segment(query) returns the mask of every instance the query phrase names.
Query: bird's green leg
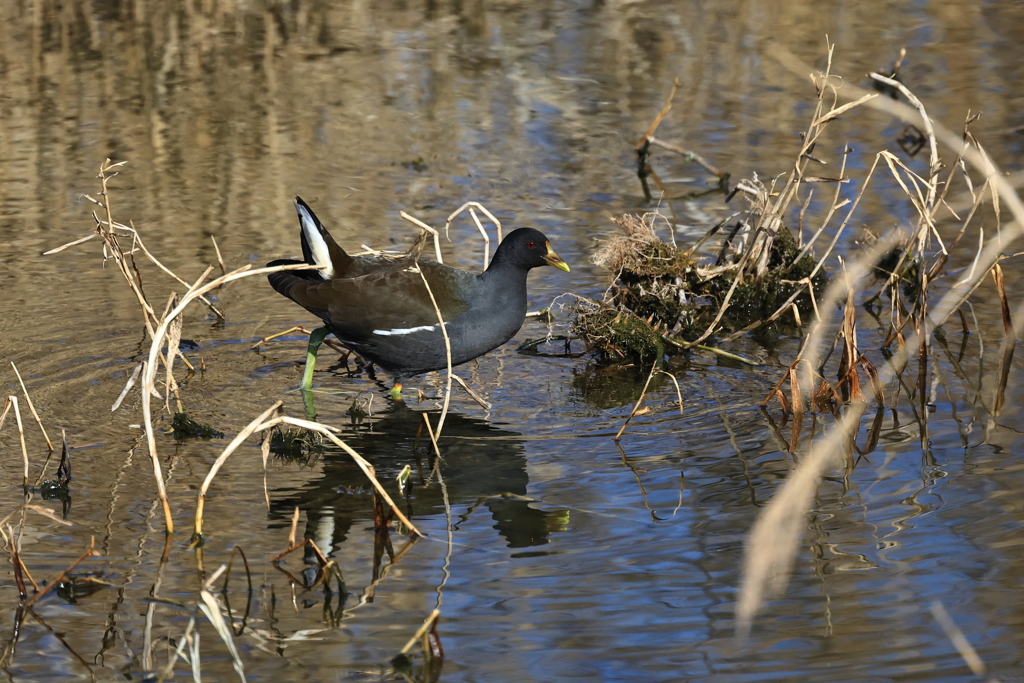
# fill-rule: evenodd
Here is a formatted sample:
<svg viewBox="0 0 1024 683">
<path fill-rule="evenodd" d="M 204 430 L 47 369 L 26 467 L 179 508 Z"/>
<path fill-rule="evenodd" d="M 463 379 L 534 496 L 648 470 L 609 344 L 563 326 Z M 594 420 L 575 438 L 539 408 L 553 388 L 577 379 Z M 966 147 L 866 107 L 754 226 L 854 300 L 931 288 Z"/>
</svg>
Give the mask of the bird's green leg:
<svg viewBox="0 0 1024 683">
<path fill-rule="evenodd" d="M 315 421 L 316 413 L 312 389 L 312 381 L 318 349 L 329 332 L 326 327 L 321 327 L 311 331 L 307 349 L 306 364 L 300 388 L 306 416 L 309 421 Z"/>
<path fill-rule="evenodd" d="M 300 389 L 304 407 L 306 419 L 312 422 L 316 421 L 317 414 L 315 409 L 314 394 L 311 390 Z"/>
<path fill-rule="evenodd" d="M 300 385 L 300 389 L 307 391 L 311 390 L 317 352 L 329 332 L 326 327 L 321 327 L 314 330 L 310 333 L 307 351 L 305 369 L 302 381 Z"/>
</svg>

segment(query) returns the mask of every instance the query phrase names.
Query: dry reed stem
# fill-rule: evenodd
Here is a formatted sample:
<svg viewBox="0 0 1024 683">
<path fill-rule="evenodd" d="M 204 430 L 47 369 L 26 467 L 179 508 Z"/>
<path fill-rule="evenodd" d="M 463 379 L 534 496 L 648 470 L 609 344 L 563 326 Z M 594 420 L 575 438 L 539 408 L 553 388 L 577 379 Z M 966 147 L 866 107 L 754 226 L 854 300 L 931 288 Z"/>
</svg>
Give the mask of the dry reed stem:
<svg viewBox="0 0 1024 683">
<path fill-rule="evenodd" d="M 8 401 L 13 405 L 16 421 L 18 428 L 23 459 L 24 472 L 23 473 L 23 487 L 27 492 L 29 484 L 29 463 L 23 426 L 17 397 L 12 395 L 8 397 Z"/>
<path fill-rule="evenodd" d="M 811 127 L 818 127 L 836 118 L 850 110 L 874 98 L 879 96 L 879 93 L 868 93 L 856 101 L 850 102 L 837 108 L 833 109 L 821 117 L 813 121 Z"/>
<path fill-rule="evenodd" d="M 141 238 L 135 230 L 133 224 L 131 227 L 114 223 L 115 227 L 131 232 L 135 241 L 139 248 L 148 259 L 164 272 L 175 280 L 181 285 L 188 286 L 188 282 L 180 277 L 168 268 L 146 248 Z M 198 298 L 221 320 L 225 319 L 224 314 L 214 306 L 212 302 L 204 296 Z"/>
<path fill-rule="evenodd" d="M 120 269 L 137 295 L 141 294 L 141 279 L 136 283 L 127 270 L 123 259 L 125 255 L 116 242 L 115 230 L 121 230 L 132 235 L 133 245 L 128 255 L 133 254 L 136 245 L 151 262 L 182 285 L 188 284 L 156 258 L 145 246 L 134 225 L 128 226 L 113 221 L 107 182 L 119 173 L 111 170 L 126 165 L 127 162 L 112 163 L 108 157 L 100 168 L 101 190 L 102 202 L 88 195 L 82 196 L 105 210 L 106 221 L 102 220 L 93 213 L 96 224 L 95 232 L 87 236 L 47 251 L 42 255 L 50 255 L 84 242 L 98 235 L 104 239 L 104 249 L 109 248 Z M 224 320 L 224 315 L 207 299 L 202 297 L 203 303 L 209 307 L 219 319 Z M 143 293 L 139 302 L 143 304 L 144 315 L 154 313 Z M 132 267 L 137 278 L 138 271 L 133 262 Z M 149 321 L 147 316 L 147 327 Z"/>
<path fill-rule="evenodd" d="M 185 630 L 184 634 L 179 640 L 177 648 L 172 652 L 168 662 L 162 671 L 160 676 L 156 679 L 156 683 L 164 683 L 167 679 L 173 675 L 173 669 L 177 661 L 181 656 L 184 651 L 184 647 L 191 642 L 191 635 L 195 626 L 196 620 L 195 616 L 191 616 Z M 193 659 L 195 659 L 195 653 L 193 653 Z M 194 677 L 194 680 L 202 680 Z M 197 665 L 193 662 L 193 666 Z"/>
<path fill-rule="evenodd" d="M 452 376 L 466 391 L 473 400 L 485 410 L 490 410 L 493 406 L 474 390 L 458 375 L 453 373 Z"/>
<path fill-rule="evenodd" d="M 46 441 L 51 454 L 54 450 L 53 446 L 43 425 L 35 409 L 32 401 L 22 378 L 14 362 L 12 360 L 11 365 L 17 377 L 30 410 Z"/>
<path fill-rule="evenodd" d="M 673 100 L 676 92 L 680 84 L 679 79 L 675 77 L 670 92 L 663 106 L 641 138 L 635 146 L 638 151 L 646 143 L 647 143 L 671 109 Z"/>
<path fill-rule="evenodd" d="M 243 683 L 246 681 L 243 663 L 234 643 L 232 634 L 223 617 L 220 606 L 213 594 L 209 591 L 209 587 L 225 569 L 227 565 L 222 565 L 203 586 L 200 592 L 200 601 L 197 605 L 207 617 L 228 649 L 231 656 L 233 667 Z"/>
<path fill-rule="evenodd" d="M 228 445 L 216 459 L 201 486 L 196 507 L 194 527 L 194 536 L 202 537 L 203 515 L 207 491 L 217 473 L 231 454 L 273 414 L 277 413 L 284 402 L 279 400 L 247 425 Z"/>
<path fill-rule="evenodd" d="M 439 232 L 425 223 L 401 210 L 400 216 L 405 219 L 411 222 L 418 227 L 428 232 L 432 235 L 435 248 L 435 255 L 437 263 L 443 263 L 440 247 L 439 238 Z"/>
<path fill-rule="evenodd" d="M 10 548 L 11 560 L 15 582 L 19 595 L 19 602 L 24 602 L 28 596 L 27 586 L 25 586 L 23 572 L 25 566 L 20 556 L 16 543 L 11 543 Z M 9 528 L 9 533 L 13 534 L 13 530 Z M 38 591 L 38 586 L 35 586 L 35 590 Z"/>
<path fill-rule="evenodd" d="M 741 590 L 737 606 L 737 629 L 742 634 L 749 633 L 753 618 L 760 606 L 766 588 L 780 590 L 785 584 L 820 475 L 841 451 L 840 445 L 859 421 L 864 404 L 855 404 L 824 436 L 762 511 L 747 540 Z M 988 242 L 979 260 L 985 272 L 999 259 L 1001 248 L 1024 233 L 1024 205 L 1014 189 L 1001 175 L 989 156 L 966 147 L 962 152 L 964 159 L 982 171 L 1016 220 L 1006 227 L 1006 233 Z M 921 336 L 928 337 L 934 330 L 938 321 L 944 321 L 960 306 L 965 289 L 969 289 L 973 282 L 954 285 L 937 303 L 928 316 L 906 341 L 904 349 L 920 346 Z M 880 97 L 865 101 L 870 106 L 891 113 L 908 122 L 918 122 L 923 113 L 910 107 Z M 937 139 L 954 150 L 960 147 L 960 140 L 939 124 L 929 122 Z M 902 350 L 879 371 L 879 381 L 886 382 L 906 360 L 899 357 L 906 353 Z M 858 283 L 867 272 L 869 253 L 851 266 L 850 282 Z M 816 358 L 823 318 L 813 327 L 810 336 L 819 338 L 804 347 L 811 350 L 806 358 Z M 791 64 L 800 62 L 782 47 L 776 45 L 771 49 L 781 61 Z M 831 286 L 824 303 L 828 305 L 838 300 L 839 293 Z M 843 86 L 848 92 L 862 96 L 864 91 L 851 86 Z"/>
<path fill-rule="evenodd" d="M 5 402 L 4 409 L 2 413 L 0 413 L 0 428 L 1 430 L 6 418 L 8 413 L 10 409 L 13 404 L 10 395 Z"/>
<path fill-rule="evenodd" d="M 334 564 L 333 561 L 329 561 L 320 549 L 313 539 L 306 539 L 301 543 L 295 544 L 292 536 L 288 548 L 269 559 L 269 562 L 274 563 L 283 557 L 299 549 L 307 546 L 313 549 L 315 555 L 317 556 L 320 569 L 325 569 L 330 565 Z M 293 521 L 297 522 L 297 515 Z"/>
<path fill-rule="evenodd" d="M 1008 337 L 1013 337 L 1014 331 L 1006 292 L 1004 282 L 1002 269 L 997 261 L 992 267 L 991 271 L 994 283 L 997 289 L 1001 305 L 1001 311 L 1004 328 L 1004 334 Z"/>
<path fill-rule="evenodd" d="M 263 472 L 263 490 L 268 513 L 271 509 L 271 505 L 267 483 L 267 464 L 271 450 L 272 434 L 270 431 L 265 431 L 263 439 L 261 443 L 261 452 Z"/>
<path fill-rule="evenodd" d="M 502 229 L 500 221 L 484 206 L 480 203 L 475 201 L 471 201 L 464 204 L 448 216 L 444 230 L 447 238 L 449 235 L 449 229 L 452 222 L 459 214 L 468 209 L 471 216 L 480 233 L 483 237 L 485 242 L 483 263 L 484 271 L 489 266 L 490 243 L 489 237 L 481 222 L 477 216 L 474 209 L 478 209 L 487 216 L 494 226 L 495 226 L 499 244 L 502 239 Z"/>
<path fill-rule="evenodd" d="M 42 506 L 31 504 L 24 504 L 15 508 L 5 517 L 0 522 L 0 533 L 2 533 L 2 527 L 16 514 L 24 510 L 32 511 L 44 516 L 55 522 L 69 527 L 74 526 L 74 523 L 57 517 L 49 508 Z"/>
<path fill-rule="evenodd" d="M 987 668 L 970 643 L 948 613 L 941 601 L 934 601 L 931 606 L 930 611 L 942 628 L 964 661 L 975 676 L 984 677 L 987 672 Z M 998 682 L 996 678 L 992 677 L 988 679 L 990 683 Z"/>
<path fill-rule="evenodd" d="M 647 379 L 639 397 L 620 429 L 612 440 L 617 442 L 620 438 L 632 419 L 636 414 L 645 396 L 650 383 L 657 370 L 661 359 L 657 359 L 653 364 Z"/>
<path fill-rule="evenodd" d="M 12 554 L 12 561 L 16 578 L 18 580 L 20 601 L 23 602 L 27 596 L 23 582 L 23 580 L 18 578 L 19 572 L 29 579 L 35 591 L 39 592 L 39 586 L 32 576 L 21 555 L 20 546 L 20 538 L 16 538 L 13 529 L 10 524 L 7 524 L 7 533 L 3 533 L 3 526 L 13 514 L 13 513 L 0 523 L 0 535 L 9 546 Z M 19 535 L 24 526 L 24 518 L 23 518 Z M 21 506 L 18 510 L 22 509 L 30 506 Z"/>
<path fill-rule="evenodd" d="M 445 344 L 447 368 L 447 376 L 445 394 L 436 432 L 439 438 L 449 408 L 452 389 L 452 384 L 453 368 L 451 350 L 451 343 L 446 328 L 445 322 L 429 284 L 421 269 L 418 269 L 422 280 L 427 290 L 439 322 L 439 326 L 442 333 Z"/>
<path fill-rule="evenodd" d="M 144 363 L 141 362 L 136 365 L 134 370 L 130 376 L 128 381 L 120 394 L 111 407 L 111 412 L 115 412 L 120 406 L 124 399 L 135 384 L 142 370 Z"/>
<path fill-rule="evenodd" d="M 705 159 L 699 154 L 691 150 L 688 150 L 679 146 L 660 139 L 650 134 L 645 137 L 650 144 L 681 155 L 688 160 L 696 163 L 710 173 L 721 179 L 724 177 L 724 173 Z"/>
<path fill-rule="evenodd" d="M 929 183 L 930 192 L 927 204 L 930 210 L 934 205 L 937 192 L 937 176 L 941 167 L 939 161 L 937 144 L 933 124 L 920 100 L 900 81 L 872 72 L 869 77 L 897 89 L 905 96 L 918 111 L 922 122 L 929 145 L 930 158 L 929 167 L 930 174 Z"/>
<path fill-rule="evenodd" d="M 297 531 L 297 527 L 300 515 L 300 510 L 297 505 L 294 509 L 291 521 L 290 530 L 288 540 L 288 548 L 292 548 L 295 547 L 295 543 Z"/>
<path fill-rule="evenodd" d="M 54 579 L 47 584 L 41 591 L 35 594 L 28 602 L 22 606 L 26 609 L 32 607 L 35 603 L 66 578 L 67 575 L 79 564 L 87 558 L 91 556 L 98 556 L 94 549 L 95 545 L 95 537 L 91 536 L 89 545 L 80 557 L 77 559 Z"/>
<path fill-rule="evenodd" d="M 217 242 L 215 236 L 211 235 L 211 239 L 216 252 L 217 260 L 223 275 L 227 275 L 227 270 L 225 265 Z"/>
<path fill-rule="evenodd" d="M 440 616 L 441 612 L 440 609 L 434 609 L 428 617 L 423 622 L 414 634 L 400 651 L 400 654 L 405 654 L 430 630 L 434 623 Z"/>
<path fill-rule="evenodd" d="M 177 399 L 177 412 L 184 412 L 178 394 L 178 387 L 173 375 L 173 366 L 178 354 L 183 322 L 182 317 L 178 316 L 171 321 L 167 336 L 166 354 L 162 354 L 161 360 L 166 370 L 166 376 L 164 386 L 165 409 L 170 410 L 170 398 L 172 391 Z M 168 300 L 167 309 L 172 308 L 177 302 L 177 293 L 172 293 Z M 204 278 L 212 269 L 212 265 L 203 273 Z"/>
<path fill-rule="evenodd" d="M 421 412 L 422 416 L 430 439 L 436 456 L 440 459 L 444 459 L 440 453 L 438 443 L 427 412 Z"/>
<path fill-rule="evenodd" d="M 249 348 L 258 351 L 261 346 L 267 342 L 289 334 L 293 332 L 299 332 L 309 337 L 313 332 L 301 325 L 297 325 L 288 328 L 282 331 L 263 338 Z M 339 353 L 344 354 L 352 354 L 351 350 L 336 341 L 329 338 L 325 338 L 322 343 Z"/>
</svg>

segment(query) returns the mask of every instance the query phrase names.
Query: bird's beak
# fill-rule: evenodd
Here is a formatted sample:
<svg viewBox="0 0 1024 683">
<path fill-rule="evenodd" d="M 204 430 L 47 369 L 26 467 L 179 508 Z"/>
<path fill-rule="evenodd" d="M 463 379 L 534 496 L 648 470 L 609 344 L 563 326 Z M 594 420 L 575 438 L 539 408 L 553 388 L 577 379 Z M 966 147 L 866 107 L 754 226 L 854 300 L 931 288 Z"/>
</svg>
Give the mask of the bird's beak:
<svg viewBox="0 0 1024 683">
<path fill-rule="evenodd" d="M 568 264 L 556 254 L 550 245 L 550 242 L 546 242 L 547 253 L 543 257 L 543 258 L 547 264 L 565 272 L 570 272 L 570 268 Z"/>
</svg>

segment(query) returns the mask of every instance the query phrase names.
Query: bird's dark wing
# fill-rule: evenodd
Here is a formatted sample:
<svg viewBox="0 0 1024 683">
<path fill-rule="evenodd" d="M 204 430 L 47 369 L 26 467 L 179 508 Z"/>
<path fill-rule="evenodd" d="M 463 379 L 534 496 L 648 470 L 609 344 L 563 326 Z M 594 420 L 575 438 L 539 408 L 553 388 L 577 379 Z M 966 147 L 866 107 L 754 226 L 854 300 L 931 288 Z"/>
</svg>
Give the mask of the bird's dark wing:
<svg viewBox="0 0 1024 683">
<path fill-rule="evenodd" d="M 416 328 L 437 325 L 437 314 L 420 274 L 413 269 L 411 261 L 399 260 L 389 267 L 355 277 L 316 281 L 295 277 L 284 286 L 275 288 L 329 324 L 340 338 L 355 341 L 371 339 L 375 332 L 398 334 Z M 426 276 L 437 304 L 445 321 L 450 321 L 470 307 L 466 301 L 474 275 L 425 260 L 419 267 Z"/>
</svg>

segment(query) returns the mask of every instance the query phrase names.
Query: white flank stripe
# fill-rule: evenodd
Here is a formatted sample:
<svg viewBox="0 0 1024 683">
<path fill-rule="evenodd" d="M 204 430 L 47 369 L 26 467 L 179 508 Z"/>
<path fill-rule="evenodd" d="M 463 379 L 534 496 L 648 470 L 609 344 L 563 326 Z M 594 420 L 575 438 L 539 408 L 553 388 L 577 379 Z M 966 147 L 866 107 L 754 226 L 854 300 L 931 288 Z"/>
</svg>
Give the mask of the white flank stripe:
<svg viewBox="0 0 1024 683">
<path fill-rule="evenodd" d="M 410 334 L 420 331 L 429 331 L 438 327 L 436 324 L 435 325 L 425 326 L 421 326 L 410 328 L 397 328 L 389 330 L 373 330 L 373 334 L 385 336 L 402 335 Z"/>
<path fill-rule="evenodd" d="M 333 265 L 330 258 L 328 246 L 317 228 L 314 220 L 305 207 L 296 204 L 300 219 L 300 223 L 307 242 L 310 246 L 315 265 L 327 267 L 318 271 L 321 277 L 326 280 L 332 279 L 334 275 Z"/>
</svg>

